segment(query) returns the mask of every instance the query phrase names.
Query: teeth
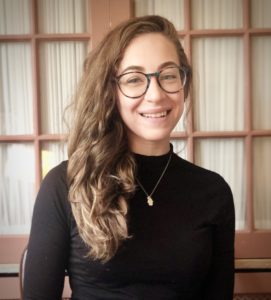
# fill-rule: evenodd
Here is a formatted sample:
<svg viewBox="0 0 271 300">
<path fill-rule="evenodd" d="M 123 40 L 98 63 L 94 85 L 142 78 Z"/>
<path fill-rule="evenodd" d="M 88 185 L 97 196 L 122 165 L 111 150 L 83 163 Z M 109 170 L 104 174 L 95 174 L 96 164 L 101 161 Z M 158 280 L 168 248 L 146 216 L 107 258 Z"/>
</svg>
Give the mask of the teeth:
<svg viewBox="0 0 271 300">
<path fill-rule="evenodd" d="M 164 112 L 149 114 L 142 114 L 142 116 L 149 118 L 159 118 L 164 117 L 168 114 L 167 113 L 165 110 Z"/>
</svg>

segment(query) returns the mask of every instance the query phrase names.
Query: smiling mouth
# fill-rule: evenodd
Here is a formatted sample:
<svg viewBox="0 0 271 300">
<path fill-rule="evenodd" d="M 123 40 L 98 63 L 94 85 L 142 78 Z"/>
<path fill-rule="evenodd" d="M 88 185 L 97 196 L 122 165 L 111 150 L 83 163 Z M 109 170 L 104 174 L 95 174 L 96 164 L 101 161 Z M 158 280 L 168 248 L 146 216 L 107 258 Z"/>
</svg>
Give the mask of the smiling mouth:
<svg viewBox="0 0 271 300">
<path fill-rule="evenodd" d="M 170 111 L 169 110 L 167 111 L 156 113 L 140 113 L 140 115 L 146 118 L 162 118 L 167 116 Z"/>
</svg>

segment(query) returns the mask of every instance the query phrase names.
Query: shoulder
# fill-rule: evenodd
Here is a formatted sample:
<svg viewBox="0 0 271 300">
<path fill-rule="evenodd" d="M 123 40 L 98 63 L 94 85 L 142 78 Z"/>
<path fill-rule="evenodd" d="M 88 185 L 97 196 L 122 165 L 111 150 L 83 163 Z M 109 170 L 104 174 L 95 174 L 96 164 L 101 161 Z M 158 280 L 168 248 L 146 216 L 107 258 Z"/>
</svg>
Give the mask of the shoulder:
<svg viewBox="0 0 271 300">
<path fill-rule="evenodd" d="M 56 196 L 61 196 L 65 197 L 66 196 L 68 192 L 67 175 L 67 161 L 63 161 L 58 165 L 50 170 L 42 181 L 40 189 L 39 194 L 41 193 L 52 194 Z"/>
<path fill-rule="evenodd" d="M 222 195 L 227 197 L 232 198 L 232 193 L 230 187 L 223 177 L 219 174 L 213 171 L 204 168 L 190 162 L 180 157 L 175 154 L 174 157 L 174 164 L 175 172 L 180 179 L 184 180 L 186 186 L 191 188 L 195 193 L 200 193 L 201 195 L 210 196 Z"/>
<path fill-rule="evenodd" d="M 40 189 L 38 193 L 35 205 L 35 208 L 40 210 L 49 212 L 53 210 L 55 212 L 63 216 L 69 214 L 70 206 L 68 200 L 68 195 L 67 172 L 67 161 L 64 161 L 49 171 L 43 180 L 41 184 Z"/>
<path fill-rule="evenodd" d="M 53 185 L 58 184 L 67 185 L 67 166 L 68 162 L 67 161 L 63 161 L 58 165 L 50 170 L 47 174 L 42 182 L 42 185 Z"/>
<path fill-rule="evenodd" d="M 213 181 L 217 181 L 223 183 L 224 179 L 219 174 L 215 172 L 197 165 L 184 159 L 180 157 L 176 154 L 174 154 L 174 165 L 176 169 L 177 172 L 185 173 L 184 174 L 189 177 L 193 177 L 191 179 L 203 181 L 205 182 L 208 181 L 212 182 Z"/>
<path fill-rule="evenodd" d="M 198 213 L 197 215 L 199 219 L 207 214 L 209 218 L 217 223 L 227 220 L 227 222 L 234 228 L 234 202 L 231 189 L 229 185 L 222 176 L 215 172 L 198 166 L 175 155 L 174 158 L 175 174 L 176 172 L 179 181 L 184 181 L 178 184 L 182 187 L 182 192 L 185 191 L 194 208 Z"/>
</svg>

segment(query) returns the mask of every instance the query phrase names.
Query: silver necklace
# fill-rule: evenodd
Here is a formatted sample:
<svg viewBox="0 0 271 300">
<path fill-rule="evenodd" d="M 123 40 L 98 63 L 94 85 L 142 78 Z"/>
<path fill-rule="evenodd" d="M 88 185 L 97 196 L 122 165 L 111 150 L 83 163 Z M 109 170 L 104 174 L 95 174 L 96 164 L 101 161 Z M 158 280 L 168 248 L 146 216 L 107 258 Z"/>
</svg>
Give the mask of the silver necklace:
<svg viewBox="0 0 271 300">
<path fill-rule="evenodd" d="M 154 205 L 154 201 L 152 197 L 152 196 L 156 190 L 166 171 L 170 163 L 172 156 L 173 151 L 171 153 L 168 160 L 166 165 L 159 178 L 155 185 L 150 194 L 147 193 L 147 192 L 141 183 L 138 179 L 137 177 L 136 180 L 138 184 L 147 197 L 147 203 L 149 206 L 153 206 Z"/>
</svg>

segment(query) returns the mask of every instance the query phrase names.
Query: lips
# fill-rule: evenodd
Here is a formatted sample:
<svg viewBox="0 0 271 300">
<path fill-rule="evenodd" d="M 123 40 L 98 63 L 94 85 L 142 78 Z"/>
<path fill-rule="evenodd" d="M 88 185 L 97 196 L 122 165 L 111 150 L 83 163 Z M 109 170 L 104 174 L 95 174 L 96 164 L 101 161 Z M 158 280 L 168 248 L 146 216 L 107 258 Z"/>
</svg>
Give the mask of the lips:
<svg viewBox="0 0 271 300">
<path fill-rule="evenodd" d="M 166 116 L 168 116 L 166 115 L 170 112 L 168 111 L 170 110 L 156 113 L 140 113 L 140 115 L 146 118 L 162 118 Z"/>
</svg>

